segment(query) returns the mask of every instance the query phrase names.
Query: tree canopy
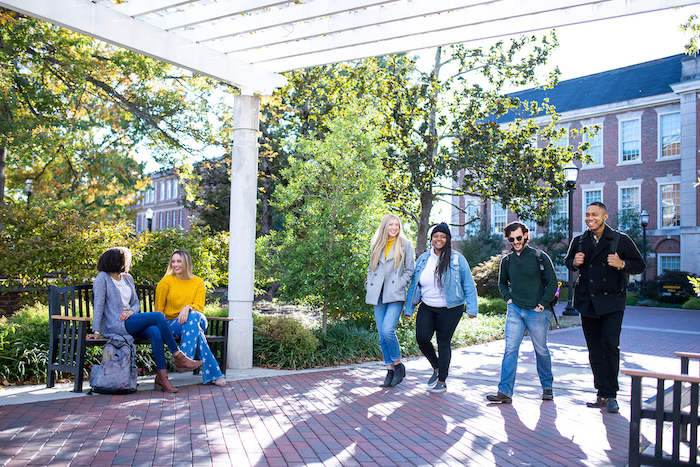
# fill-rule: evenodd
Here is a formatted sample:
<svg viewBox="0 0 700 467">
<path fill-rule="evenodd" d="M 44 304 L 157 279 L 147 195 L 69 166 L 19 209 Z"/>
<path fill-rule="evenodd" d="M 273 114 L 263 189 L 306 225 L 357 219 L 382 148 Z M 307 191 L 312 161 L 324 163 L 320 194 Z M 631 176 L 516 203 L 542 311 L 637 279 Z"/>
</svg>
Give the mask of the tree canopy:
<svg viewBox="0 0 700 467">
<path fill-rule="evenodd" d="M 143 165 L 133 159 L 137 145 L 143 145 L 161 160 L 193 151 L 197 146 L 211 141 L 210 125 L 207 119 L 208 97 L 212 89 L 212 83 L 162 63 L 6 9 L 0 9 L 0 94 L 0 203 L 7 195 L 19 197 L 26 179 L 32 180 L 35 197 L 49 204 L 115 213 L 124 212 L 125 206 L 132 202 L 142 180 Z"/>
</svg>

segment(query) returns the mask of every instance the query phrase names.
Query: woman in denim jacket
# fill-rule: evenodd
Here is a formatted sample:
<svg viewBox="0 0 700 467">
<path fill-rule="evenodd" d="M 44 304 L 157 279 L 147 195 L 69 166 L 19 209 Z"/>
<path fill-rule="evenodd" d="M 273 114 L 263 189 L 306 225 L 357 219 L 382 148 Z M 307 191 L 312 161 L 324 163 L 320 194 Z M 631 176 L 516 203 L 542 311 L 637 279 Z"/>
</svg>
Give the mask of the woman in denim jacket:
<svg viewBox="0 0 700 467">
<path fill-rule="evenodd" d="M 447 225 L 443 222 L 435 226 L 430 237 L 432 248 L 424 253 L 417 259 L 414 277 L 408 289 L 405 315 L 412 315 L 416 305 L 420 304 L 416 321 L 416 339 L 420 349 L 429 361 L 434 371 L 428 382 L 431 393 L 440 393 L 446 391 L 446 382 L 451 356 L 451 339 L 466 307 L 469 318 L 477 317 L 478 309 L 476 287 L 468 264 L 463 255 L 451 249 L 451 234 Z M 438 348 L 438 356 L 431 340 L 436 333 Z"/>
<path fill-rule="evenodd" d="M 389 213 L 383 219 L 372 240 L 370 260 L 365 286 L 366 290 L 366 303 L 374 305 L 374 314 L 380 340 L 380 345 L 387 370 L 387 374 L 382 387 L 392 387 L 398 385 L 405 377 L 405 367 L 401 362 L 400 346 L 395 332 L 406 298 L 406 287 L 411 279 L 415 265 L 415 252 L 411 243 L 403 234 L 399 217 Z"/>
</svg>

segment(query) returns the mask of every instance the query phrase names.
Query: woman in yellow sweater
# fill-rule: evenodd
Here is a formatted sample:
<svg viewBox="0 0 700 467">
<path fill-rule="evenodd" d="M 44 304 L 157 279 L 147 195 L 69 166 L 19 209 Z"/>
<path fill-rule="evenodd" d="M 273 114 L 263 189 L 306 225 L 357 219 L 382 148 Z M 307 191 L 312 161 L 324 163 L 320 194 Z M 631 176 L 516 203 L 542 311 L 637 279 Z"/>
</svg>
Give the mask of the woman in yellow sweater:
<svg viewBox="0 0 700 467">
<path fill-rule="evenodd" d="M 205 331 L 207 327 L 207 320 L 202 312 L 205 304 L 205 288 L 203 280 L 193 274 L 193 264 L 190 254 L 184 250 L 176 250 L 171 256 L 165 275 L 157 285 L 155 309 L 164 313 L 171 331 L 174 337 L 181 337 L 180 348 L 189 358 L 198 355 L 204 362 L 201 367 L 204 384 L 226 385 L 224 376 L 205 338 Z"/>
</svg>

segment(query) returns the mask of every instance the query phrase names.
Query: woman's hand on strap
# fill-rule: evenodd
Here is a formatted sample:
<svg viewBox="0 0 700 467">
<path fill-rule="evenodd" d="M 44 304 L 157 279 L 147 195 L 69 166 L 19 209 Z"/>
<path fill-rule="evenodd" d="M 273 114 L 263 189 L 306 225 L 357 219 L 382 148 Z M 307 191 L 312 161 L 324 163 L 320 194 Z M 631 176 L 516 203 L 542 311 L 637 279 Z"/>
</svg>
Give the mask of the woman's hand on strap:
<svg viewBox="0 0 700 467">
<path fill-rule="evenodd" d="M 184 325 L 187 321 L 190 312 L 193 308 L 191 306 L 187 305 L 182 308 L 182 309 L 178 316 L 178 322 L 180 325 Z"/>
</svg>

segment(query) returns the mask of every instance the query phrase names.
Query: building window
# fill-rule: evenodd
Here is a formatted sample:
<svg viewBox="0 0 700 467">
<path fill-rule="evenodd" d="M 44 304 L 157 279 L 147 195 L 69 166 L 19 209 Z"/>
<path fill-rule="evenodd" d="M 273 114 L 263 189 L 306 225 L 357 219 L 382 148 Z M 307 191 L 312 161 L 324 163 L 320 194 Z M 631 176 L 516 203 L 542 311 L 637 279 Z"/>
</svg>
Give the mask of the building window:
<svg viewBox="0 0 700 467">
<path fill-rule="evenodd" d="M 142 226 L 141 216 L 139 215 L 138 214 L 136 218 L 136 222 L 135 229 L 136 227 L 136 232 L 141 232 Z"/>
<path fill-rule="evenodd" d="M 528 221 L 522 220 L 518 220 L 522 223 L 525 224 L 528 229 L 530 234 L 530 238 L 534 238 L 537 234 L 537 225 L 536 221 L 532 220 L 526 220 Z"/>
<path fill-rule="evenodd" d="M 164 229 L 164 214 L 165 213 L 161 212 L 159 214 L 159 229 Z"/>
<path fill-rule="evenodd" d="M 659 274 L 662 274 L 666 271 L 681 271 L 681 259 L 680 255 L 676 254 L 658 254 L 659 259 L 658 268 Z"/>
<path fill-rule="evenodd" d="M 552 145 L 557 148 L 565 148 L 569 146 L 569 142 L 568 129 L 567 127 L 566 132 L 563 136 L 556 139 L 552 141 Z M 557 128 L 558 131 L 562 128 Z"/>
<path fill-rule="evenodd" d="M 465 197 L 465 205 L 464 210 L 465 218 L 465 222 L 470 222 L 465 225 L 465 235 L 477 235 L 481 225 L 481 210 L 480 212 L 481 199 L 474 197 Z"/>
<path fill-rule="evenodd" d="M 182 228 L 183 227 L 183 223 L 184 209 L 180 209 L 179 212 L 179 217 L 178 226 Z"/>
<path fill-rule="evenodd" d="M 568 210 L 567 197 L 563 197 L 555 200 L 553 206 L 552 213 L 550 217 L 549 229 L 555 232 L 566 233 L 568 228 Z"/>
<path fill-rule="evenodd" d="M 497 202 L 492 201 L 492 230 L 494 234 L 499 235 L 503 235 L 503 229 L 507 222 L 507 210 L 505 209 Z"/>
<path fill-rule="evenodd" d="M 634 187 L 625 187 L 620 189 L 619 217 L 618 222 L 620 228 L 625 229 L 631 227 L 632 222 L 636 221 L 638 213 L 640 212 L 640 189 L 639 185 Z"/>
<path fill-rule="evenodd" d="M 592 203 L 595 202 L 602 202 L 602 190 L 592 190 L 588 191 L 584 191 L 584 204 L 586 208 Z"/>
<path fill-rule="evenodd" d="M 675 183 L 671 184 L 660 185 L 661 227 L 671 227 L 680 226 L 680 183 Z"/>
<path fill-rule="evenodd" d="M 635 120 L 620 121 L 620 127 L 621 163 L 632 162 L 640 160 L 640 119 L 633 119 Z"/>
<path fill-rule="evenodd" d="M 171 213 L 172 212 L 168 211 L 165 213 L 166 217 L 166 227 L 170 227 L 171 225 Z"/>
<path fill-rule="evenodd" d="M 155 190 L 153 186 L 152 185 L 148 187 L 147 188 L 145 194 L 145 202 L 148 203 L 153 203 L 155 200 Z"/>
<path fill-rule="evenodd" d="M 669 157 L 680 156 L 681 142 L 680 113 L 673 113 L 671 114 L 660 115 L 660 152 L 662 158 Z"/>
<path fill-rule="evenodd" d="M 165 181 L 166 197 L 166 199 L 171 199 L 172 197 L 172 180 L 170 179 Z"/>
<path fill-rule="evenodd" d="M 586 153 L 591 158 L 591 162 L 584 163 L 584 166 L 603 165 L 602 152 L 602 129 L 596 133 L 594 137 L 590 137 L 588 133 L 584 133 L 583 139 L 584 143 L 588 143 L 590 146 Z"/>
</svg>

